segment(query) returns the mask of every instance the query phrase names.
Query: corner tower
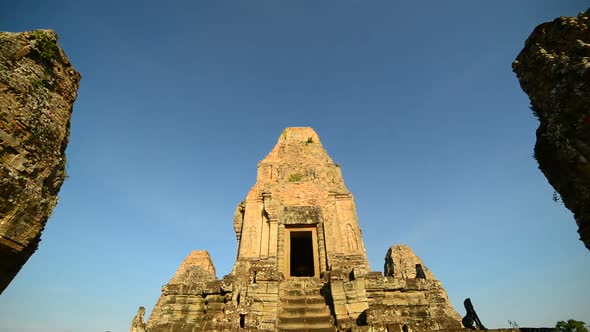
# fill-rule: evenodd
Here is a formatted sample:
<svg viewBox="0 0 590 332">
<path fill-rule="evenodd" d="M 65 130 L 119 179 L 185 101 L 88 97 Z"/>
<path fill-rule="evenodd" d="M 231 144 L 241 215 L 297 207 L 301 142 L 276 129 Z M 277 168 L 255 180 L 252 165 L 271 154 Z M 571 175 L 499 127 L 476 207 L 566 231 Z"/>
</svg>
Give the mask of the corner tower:
<svg viewBox="0 0 590 332">
<path fill-rule="evenodd" d="M 339 267 L 358 268 L 368 272 L 369 267 L 356 212 L 353 196 L 345 186 L 339 165 L 334 163 L 323 147 L 319 137 L 313 129 L 308 127 L 290 127 L 283 131 L 273 149 L 258 165 L 257 180 L 243 201 L 237 206 L 234 221 L 234 228 L 239 244 L 236 264 L 234 270 L 256 267 L 270 269 L 282 274 L 287 279 L 294 277 L 318 277 L 325 272 Z"/>
</svg>

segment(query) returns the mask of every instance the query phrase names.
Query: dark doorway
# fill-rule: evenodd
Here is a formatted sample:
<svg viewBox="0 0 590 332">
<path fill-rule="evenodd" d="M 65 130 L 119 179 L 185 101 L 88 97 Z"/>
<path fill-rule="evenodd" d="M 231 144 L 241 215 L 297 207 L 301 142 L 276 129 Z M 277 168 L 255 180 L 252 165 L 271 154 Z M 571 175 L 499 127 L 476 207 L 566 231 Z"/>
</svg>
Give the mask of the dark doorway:
<svg viewBox="0 0 590 332">
<path fill-rule="evenodd" d="M 313 277 L 315 269 L 314 264 L 312 237 L 312 231 L 290 231 L 290 273 L 291 277 Z"/>
</svg>

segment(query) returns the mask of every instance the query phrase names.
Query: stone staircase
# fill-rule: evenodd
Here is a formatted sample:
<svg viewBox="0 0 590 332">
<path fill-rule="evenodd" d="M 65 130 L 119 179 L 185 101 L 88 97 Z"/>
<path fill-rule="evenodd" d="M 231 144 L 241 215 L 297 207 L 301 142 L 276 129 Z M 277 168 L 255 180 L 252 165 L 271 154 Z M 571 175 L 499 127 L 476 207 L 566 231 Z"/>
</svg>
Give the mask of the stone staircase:
<svg viewBox="0 0 590 332">
<path fill-rule="evenodd" d="M 279 300 L 278 331 L 283 332 L 337 332 L 336 327 L 334 325 L 334 319 L 324 297 L 321 295 L 320 290 L 324 284 L 319 280 L 315 278 L 292 278 L 292 279 L 281 283 L 279 290 Z"/>
</svg>

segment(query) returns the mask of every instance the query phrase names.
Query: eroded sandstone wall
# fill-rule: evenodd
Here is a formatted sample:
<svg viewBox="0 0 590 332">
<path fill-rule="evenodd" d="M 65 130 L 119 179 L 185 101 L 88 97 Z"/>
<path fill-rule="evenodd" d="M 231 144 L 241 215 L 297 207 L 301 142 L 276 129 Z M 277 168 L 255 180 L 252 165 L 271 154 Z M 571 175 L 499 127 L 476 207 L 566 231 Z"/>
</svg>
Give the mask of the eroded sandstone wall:
<svg viewBox="0 0 590 332">
<path fill-rule="evenodd" d="M 58 200 L 58 192 L 66 176 L 65 167 L 66 163 L 65 150 L 68 142 L 71 113 L 79 85 L 80 75 L 73 67 L 63 51 L 57 43 L 57 35 L 51 30 L 38 30 L 29 32 L 17 33 L 0 32 L 0 253 L 0 293 L 2 292 L 37 248 L 44 227 Z"/>
<path fill-rule="evenodd" d="M 536 131 L 537 140 L 534 154 L 540 168 L 550 183 L 560 195 L 565 206 L 572 211 L 579 228 L 580 238 L 590 250 L 590 69 L 590 29 L 588 29 L 590 10 L 575 17 L 561 17 L 549 22 L 537 26 L 527 40 L 524 47 L 513 64 L 513 69 L 519 80 L 522 88 L 530 98 L 532 111 L 541 123 Z"/>
<path fill-rule="evenodd" d="M 235 306 L 232 306 L 232 293 L 233 287 L 239 287 L 232 284 L 232 278 L 221 281 L 217 279 L 214 266 L 208 252 L 203 250 L 197 250 L 190 253 L 181 264 L 174 275 L 168 283 L 162 287 L 162 294 L 158 300 L 147 322 L 147 331 L 153 332 L 174 331 L 217 331 L 230 329 L 234 330 L 238 328 L 239 318 Z M 132 324 L 131 331 L 136 326 L 142 326 L 136 319 L 137 315 Z"/>
</svg>

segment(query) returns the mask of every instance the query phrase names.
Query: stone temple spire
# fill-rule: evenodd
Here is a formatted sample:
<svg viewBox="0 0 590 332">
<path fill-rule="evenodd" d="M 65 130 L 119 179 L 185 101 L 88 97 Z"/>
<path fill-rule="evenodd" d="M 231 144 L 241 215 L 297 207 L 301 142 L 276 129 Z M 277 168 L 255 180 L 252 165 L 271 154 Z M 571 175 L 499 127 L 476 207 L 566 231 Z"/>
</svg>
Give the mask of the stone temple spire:
<svg viewBox="0 0 590 332">
<path fill-rule="evenodd" d="M 239 240 L 238 263 L 265 258 L 265 264 L 270 263 L 288 278 L 290 274 L 291 263 L 289 257 L 291 248 L 286 245 L 291 239 L 286 237 L 304 235 L 295 233 L 301 230 L 310 233 L 319 250 L 322 254 L 315 253 L 313 259 L 313 269 L 316 276 L 331 268 L 335 268 L 343 259 L 349 267 L 355 266 L 368 271 L 369 268 L 352 194 L 348 190 L 344 184 L 339 164 L 335 164 L 323 147 L 317 134 L 311 127 L 290 127 L 283 131 L 273 149 L 258 165 L 257 181 L 247 195 L 245 200 L 237 206 L 234 228 Z"/>
</svg>

